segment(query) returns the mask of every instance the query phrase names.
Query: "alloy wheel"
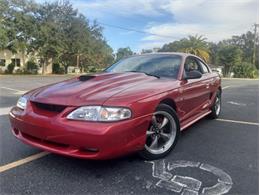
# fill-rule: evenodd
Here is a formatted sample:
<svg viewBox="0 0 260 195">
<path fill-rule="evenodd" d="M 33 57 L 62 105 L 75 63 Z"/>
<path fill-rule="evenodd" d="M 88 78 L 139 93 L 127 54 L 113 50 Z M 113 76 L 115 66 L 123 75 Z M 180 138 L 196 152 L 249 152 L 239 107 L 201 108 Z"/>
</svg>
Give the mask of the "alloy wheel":
<svg viewBox="0 0 260 195">
<path fill-rule="evenodd" d="M 176 137 L 177 131 L 176 124 L 174 119 L 168 112 L 162 111 L 158 111 L 153 114 L 151 125 L 146 134 L 147 137 L 145 147 L 150 153 L 155 154 L 161 154 L 168 150 L 172 145 L 173 144 Z"/>
<path fill-rule="evenodd" d="M 217 96 L 215 102 L 215 107 L 216 115 L 219 115 L 221 108 L 221 100 L 219 96 Z"/>
</svg>

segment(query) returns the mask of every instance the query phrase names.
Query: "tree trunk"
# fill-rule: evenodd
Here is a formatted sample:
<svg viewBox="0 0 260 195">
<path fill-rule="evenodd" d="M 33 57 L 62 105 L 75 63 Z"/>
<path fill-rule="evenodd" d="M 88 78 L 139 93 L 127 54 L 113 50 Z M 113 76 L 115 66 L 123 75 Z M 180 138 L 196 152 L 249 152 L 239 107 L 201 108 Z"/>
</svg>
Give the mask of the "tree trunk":
<svg viewBox="0 0 260 195">
<path fill-rule="evenodd" d="M 26 69 L 27 69 L 25 62 L 25 52 L 23 50 L 22 55 L 22 60 L 23 68 Z"/>
<path fill-rule="evenodd" d="M 223 76 L 228 77 L 232 76 L 230 75 L 231 71 L 231 66 L 229 65 L 225 65 L 225 75 Z"/>
<path fill-rule="evenodd" d="M 47 60 L 45 57 L 42 65 L 42 75 L 46 74 L 45 73 L 45 68 Z"/>
<path fill-rule="evenodd" d="M 68 65 L 66 64 L 64 65 L 65 71 L 64 69 L 65 74 L 68 74 Z"/>
<path fill-rule="evenodd" d="M 77 62 L 76 67 L 79 68 L 79 63 L 80 57 L 78 53 L 77 57 L 77 61 L 76 64 Z"/>
</svg>

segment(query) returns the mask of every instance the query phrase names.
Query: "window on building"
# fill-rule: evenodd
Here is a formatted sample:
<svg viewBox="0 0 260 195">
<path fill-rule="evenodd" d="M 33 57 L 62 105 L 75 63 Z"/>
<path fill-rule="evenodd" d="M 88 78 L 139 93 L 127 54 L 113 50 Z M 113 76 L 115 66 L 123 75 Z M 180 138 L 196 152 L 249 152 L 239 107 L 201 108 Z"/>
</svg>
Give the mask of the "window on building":
<svg viewBox="0 0 260 195">
<path fill-rule="evenodd" d="M 19 62 L 21 62 L 19 58 L 12 58 L 11 60 L 12 64 L 15 64 L 15 66 L 20 67 L 21 65 L 21 63 Z"/>
<path fill-rule="evenodd" d="M 6 62 L 6 60 L 4 59 L 0 59 L 0 66 L 5 66 Z"/>
</svg>

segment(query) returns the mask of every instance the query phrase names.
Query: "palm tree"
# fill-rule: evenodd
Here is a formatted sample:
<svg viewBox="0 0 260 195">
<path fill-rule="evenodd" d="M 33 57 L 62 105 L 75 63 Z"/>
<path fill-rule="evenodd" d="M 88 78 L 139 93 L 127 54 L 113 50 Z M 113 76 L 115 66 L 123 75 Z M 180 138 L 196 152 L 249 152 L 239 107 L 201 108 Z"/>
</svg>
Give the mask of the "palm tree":
<svg viewBox="0 0 260 195">
<path fill-rule="evenodd" d="M 209 59 L 210 55 L 210 51 L 208 47 L 208 45 L 205 38 L 202 36 L 194 35 L 196 36 L 188 36 L 188 38 L 183 38 L 185 39 L 180 40 L 180 44 L 181 46 L 179 49 L 179 51 L 187 53 L 190 53 L 196 55 L 200 57 L 205 61 L 207 62 Z"/>
</svg>

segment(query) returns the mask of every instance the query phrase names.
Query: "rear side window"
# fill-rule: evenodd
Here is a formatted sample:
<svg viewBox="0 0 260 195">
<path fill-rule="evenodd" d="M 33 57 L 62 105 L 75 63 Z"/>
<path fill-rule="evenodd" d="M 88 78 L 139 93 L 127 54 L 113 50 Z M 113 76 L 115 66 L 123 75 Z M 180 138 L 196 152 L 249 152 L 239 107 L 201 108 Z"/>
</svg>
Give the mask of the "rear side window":
<svg viewBox="0 0 260 195">
<path fill-rule="evenodd" d="M 184 65 L 184 69 L 186 73 L 189 72 L 194 71 L 198 71 L 202 73 L 203 75 L 203 71 L 200 65 L 196 59 L 192 57 L 188 57 L 186 60 L 186 61 Z"/>
<path fill-rule="evenodd" d="M 208 69 L 207 65 L 205 65 L 202 61 L 198 60 L 197 60 L 200 66 L 202 71 L 204 72 L 202 73 L 209 73 L 209 69 Z"/>
</svg>

